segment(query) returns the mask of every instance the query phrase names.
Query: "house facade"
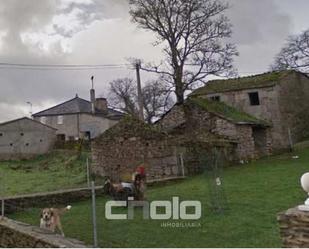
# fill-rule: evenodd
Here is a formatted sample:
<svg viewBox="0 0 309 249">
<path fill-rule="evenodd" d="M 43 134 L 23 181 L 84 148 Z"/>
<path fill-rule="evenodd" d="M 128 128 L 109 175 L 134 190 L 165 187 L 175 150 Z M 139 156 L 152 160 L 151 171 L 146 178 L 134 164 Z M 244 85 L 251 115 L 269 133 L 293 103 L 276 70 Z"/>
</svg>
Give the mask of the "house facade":
<svg viewBox="0 0 309 249">
<path fill-rule="evenodd" d="M 226 140 L 234 143 L 235 149 L 231 158 L 233 160 L 247 160 L 256 159 L 263 156 L 271 155 L 272 153 L 271 125 L 263 120 L 261 120 L 227 105 L 223 102 L 213 101 L 203 98 L 188 98 L 183 105 L 176 105 L 159 120 L 156 124 L 160 129 L 170 133 L 179 132 L 177 133 L 192 134 L 196 136 L 210 135 L 222 138 Z M 209 137 L 205 137 L 205 141 L 209 140 Z"/>
<path fill-rule="evenodd" d="M 223 102 L 255 117 L 269 122 L 272 126 L 271 133 L 273 148 L 277 150 L 289 148 L 292 144 L 300 141 L 309 136 L 309 100 L 309 78 L 304 74 L 294 71 L 283 71 L 279 72 L 274 72 L 253 76 L 227 80 L 219 80 L 211 81 L 204 87 L 198 89 L 191 94 L 192 97 L 200 97 Z"/>
<path fill-rule="evenodd" d="M 272 149 L 269 124 L 250 115 L 239 111 L 221 102 L 212 101 L 202 98 L 188 98 L 184 104 L 175 106 L 153 125 L 146 124 L 139 120 L 127 117 L 95 139 L 91 142 L 92 160 L 92 173 L 101 176 L 109 176 L 115 181 L 126 181 L 140 164 L 145 166 L 148 180 L 166 179 L 200 173 L 212 164 L 211 160 L 217 154 L 222 162 L 227 165 L 232 161 L 245 161 L 272 154 Z"/>
<path fill-rule="evenodd" d="M 32 157 L 36 155 L 44 154 L 50 151 L 53 147 L 56 140 L 56 129 L 47 125 L 45 125 L 37 121 L 25 117 L 20 119 L 10 121 L 0 124 L 0 160 L 8 160 L 27 159 Z"/>
<path fill-rule="evenodd" d="M 108 107 L 107 99 L 103 98 L 95 98 L 95 93 L 94 89 L 90 89 L 91 96 L 90 101 L 80 98 L 76 94 L 76 97 L 63 103 L 37 113 L 33 115 L 34 120 L 38 121 L 44 124 L 48 125 L 57 129 L 57 136 L 58 140 L 75 140 L 83 138 L 88 139 L 92 139 L 103 133 L 106 130 L 114 125 L 123 117 L 123 113 L 121 113 Z"/>
</svg>

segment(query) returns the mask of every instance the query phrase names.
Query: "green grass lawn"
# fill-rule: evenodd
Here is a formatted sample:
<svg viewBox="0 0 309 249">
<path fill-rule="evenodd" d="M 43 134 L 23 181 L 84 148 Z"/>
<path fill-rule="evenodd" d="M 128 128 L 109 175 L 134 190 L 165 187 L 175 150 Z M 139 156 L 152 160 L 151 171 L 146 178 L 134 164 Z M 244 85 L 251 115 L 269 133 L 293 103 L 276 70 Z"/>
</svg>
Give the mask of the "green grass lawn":
<svg viewBox="0 0 309 249">
<path fill-rule="evenodd" d="M 100 247 L 281 247 L 278 226 L 276 219 L 277 213 L 302 203 L 306 196 L 299 185 L 299 178 L 305 172 L 309 171 L 309 148 L 303 148 L 293 154 L 299 155 L 300 159 L 292 159 L 292 154 L 285 154 L 264 159 L 245 165 L 231 167 L 224 170 L 223 183 L 228 202 L 229 210 L 220 215 L 213 213 L 209 207 L 209 192 L 207 179 L 205 175 L 196 176 L 177 183 L 173 183 L 165 186 L 156 186 L 148 189 L 146 197 L 150 200 L 169 200 L 174 196 L 179 196 L 181 200 L 199 200 L 203 203 L 202 218 L 199 222 L 202 226 L 195 228 L 167 228 L 161 227 L 162 221 L 145 220 L 141 219 L 141 209 L 136 212 L 137 216 L 133 220 L 121 221 L 108 221 L 104 218 L 106 198 L 101 197 L 97 199 L 98 234 Z M 76 203 L 71 203 L 73 207 L 70 212 L 63 216 L 62 222 L 67 236 L 77 238 L 91 245 L 92 241 L 91 210 L 90 200 Z M 32 209 L 21 213 L 16 213 L 10 217 L 31 224 L 38 224 L 40 209 Z M 122 212 L 127 211 L 122 208 Z"/>
<path fill-rule="evenodd" d="M 77 157 L 76 152 L 72 151 L 58 150 L 46 155 L 39 156 L 31 160 L 12 161 L 0 162 L 0 196 L 7 196 L 24 194 L 57 190 L 66 189 L 68 188 L 85 186 L 86 178 L 86 161 L 87 153 L 83 153 L 81 157 Z"/>
</svg>

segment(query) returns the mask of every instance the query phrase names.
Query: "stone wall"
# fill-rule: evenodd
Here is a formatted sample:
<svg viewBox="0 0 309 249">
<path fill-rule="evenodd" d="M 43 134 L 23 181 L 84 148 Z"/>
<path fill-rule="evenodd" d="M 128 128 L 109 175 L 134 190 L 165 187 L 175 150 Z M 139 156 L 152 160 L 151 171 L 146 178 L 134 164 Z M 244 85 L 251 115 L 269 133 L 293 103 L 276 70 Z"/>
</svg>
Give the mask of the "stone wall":
<svg viewBox="0 0 309 249">
<path fill-rule="evenodd" d="M 191 137 L 201 137 L 206 134 L 209 136 L 205 138 L 205 142 L 211 138 L 210 133 L 214 136 L 224 137 L 226 139 L 237 143 L 236 153 L 235 157 L 239 160 L 249 160 L 257 158 L 261 156 L 270 155 L 271 153 L 271 137 L 265 135 L 269 135 L 270 129 L 263 127 L 259 128 L 262 132 L 253 134 L 254 125 L 239 124 L 218 115 L 206 111 L 201 108 L 194 106 L 185 107 L 181 106 L 175 106 L 172 110 L 163 117 L 163 119 L 156 124 L 164 130 L 171 131 L 171 129 L 180 126 L 184 124 L 185 129 L 181 131 Z M 255 144 L 255 138 L 258 139 L 259 144 Z M 264 131 L 265 137 L 262 136 Z"/>
<path fill-rule="evenodd" d="M 159 140 L 157 139 L 147 140 L 140 137 L 132 137 L 127 139 L 121 138 L 117 138 L 111 142 L 97 141 L 92 144 L 92 171 L 95 175 L 106 176 L 110 176 L 115 181 L 126 181 L 131 180 L 131 175 L 135 170 L 137 166 L 143 163 L 145 165 L 147 174 L 147 179 L 150 180 L 173 177 L 180 175 L 176 147 L 170 146 L 168 139 Z"/>
<path fill-rule="evenodd" d="M 272 134 L 273 144 L 274 148 L 278 149 L 285 148 L 287 145 L 283 138 L 281 129 L 282 119 L 279 102 L 279 89 L 280 89 L 278 85 L 274 85 L 274 86 L 258 88 L 241 90 L 234 91 L 230 91 L 214 94 L 209 94 L 204 96 L 205 98 L 209 98 L 213 96 L 213 95 L 220 96 L 221 101 L 238 109 L 242 111 L 250 114 L 258 118 L 271 122 L 273 126 L 271 130 Z M 250 100 L 248 94 L 251 92 L 258 92 L 260 101 L 260 105 L 250 105 Z"/>
<path fill-rule="evenodd" d="M 171 110 L 164 115 L 164 117 L 157 122 L 157 125 L 162 127 L 167 131 L 169 131 L 177 127 L 186 122 L 185 112 L 183 106 L 184 105 L 175 105 Z"/>
<path fill-rule="evenodd" d="M 91 189 L 87 188 L 80 188 L 76 189 L 64 190 L 51 192 L 23 195 L 19 196 L 7 197 L 5 199 L 5 213 L 10 213 L 21 210 L 27 208 L 40 207 L 44 208 L 45 207 L 50 207 L 54 205 L 65 205 L 65 206 L 77 201 L 86 200 L 91 198 Z M 98 196 L 101 192 L 103 195 L 102 186 L 97 186 L 96 188 Z"/>
<path fill-rule="evenodd" d="M 309 79 L 304 74 L 294 73 L 280 83 L 279 94 L 278 103 L 279 101 L 280 110 L 283 122 L 281 124 L 281 133 L 283 137 L 283 142 L 289 147 L 289 141 L 288 130 L 290 129 L 292 137 L 293 142 L 296 143 L 305 139 L 309 137 L 309 100 L 308 102 L 309 94 Z"/>
<path fill-rule="evenodd" d="M 220 96 L 220 100 L 240 110 L 248 113 L 256 117 L 269 121 L 273 124 L 271 131 L 271 135 L 273 142 L 273 149 L 278 150 L 285 149 L 289 147 L 288 129 L 291 129 L 292 137 L 294 143 L 298 142 L 309 136 L 309 114 L 308 112 L 309 104 L 308 100 L 309 96 L 309 79 L 305 75 L 295 72 L 291 72 L 276 85 L 258 88 L 224 92 L 212 94 L 207 94 L 203 97 L 208 98 L 215 96 Z M 260 105 L 250 105 L 249 95 L 247 94 L 251 92 L 258 92 L 260 100 Z"/>
<path fill-rule="evenodd" d="M 237 134 L 238 142 L 237 149 L 237 153 L 239 157 L 239 159 L 244 160 L 248 160 L 255 159 L 257 156 L 255 152 L 255 144 L 252 131 L 252 127 L 248 125 L 238 125 L 237 128 Z"/>
<path fill-rule="evenodd" d="M 208 127 L 199 126 L 199 122 L 191 122 L 192 126 L 186 123 L 185 127 L 178 123 L 175 123 L 174 129 L 169 132 L 161 128 L 164 126 L 159 122 L 154 126 L 148 125 L 136 120 L 129 120 L 124 119 L 92 142 L 92 172 L 96 175 L 105 176 L 109 176 L 115 181 L 131 181 L 131 175 L 141 163 L 145 166 L 147 175 L 147 180 L 163 179 L 177 177 L 181 177 L 188 174 L 195 174 L 201 172 L 201 165 L 199 161 L 202 155 L 216 147 L 220 150 L 225 150 L 233 146 L 230 140 L 219 137 L 210 132 Z M 181 114 L 185 113 L 177 107 L 175 112 L 171 111 L 165 116 L 170 120 L 166 123 L 170 128 L 173 123 L 169 115 L 176 117 L 175 113 Z"/>
<path fill-rule="evenodd" d="M 279 225 L 282 242 L 283 247 L 290 248 L 309 248 L 309 212 L 301 211 L 296 207 L 290 209 L 285 212 L 279 214 L 277 218 Z"/>
<path fill-rule="evenodd" d="M 5 218 L 0 218 L 0 247 L 9 248 L 83 248 L 87 246 L 84 243 L 75 239 L 65 238 L 61 236 L 39 228 L 24 223 L 18 222 Z"/>
</svg>

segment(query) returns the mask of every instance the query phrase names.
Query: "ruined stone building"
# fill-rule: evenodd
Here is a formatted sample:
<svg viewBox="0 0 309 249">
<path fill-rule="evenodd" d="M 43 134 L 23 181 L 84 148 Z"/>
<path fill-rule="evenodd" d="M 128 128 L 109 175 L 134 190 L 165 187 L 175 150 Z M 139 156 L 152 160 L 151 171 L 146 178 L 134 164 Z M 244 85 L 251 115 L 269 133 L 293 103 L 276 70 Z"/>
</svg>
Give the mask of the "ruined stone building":
<svg viewBox="0 0 309 249">
<path fill-rule="evenodd" d="M 44 154 L 50 151 L 53 147 L 56 140 L 56 129 L 47 125 L 45 125 L 37 121 L 25 117 L 18 119 L 14 120 L 3 123 L 0 124 L 0 160 L 10 160 L 25 159 L 30 158 L 36 155 Z"/>
<path fill-rule="evenodd" d="M 168 133 L 155 126 L 144 123 L 134 118 L 127 117 L 98 137 L 93 140 L 91 145 L 92 157 L 92 164 L 91 169 L 93 174 L 101 176 L 107 176 L 111 177 L 113 181 L 126 181 L 131 180 L 131 174 L 135 171 L 136 167 L 142 164 L 146 167 L 147 180 L 153 180 L 170 178 L 194 174 L 201 172 L 200 156 L 215 147 L 229 155 L 234 148 L 234 142 L 208 133 L 196 135 L 192 133 L 188 134 L 180 133 Z"/>
<path fill-rule="evenodd" d="M 37 113 L 33 115 L 34 119 L 44 124 L 46 124 L 57 129 L 57 136 L 58 140 L 76 140 L 80 138 L 92 139 L 103 133 L 106 130 L 114 125 L 123 117 L 123 113 L 121 113 L 108 107 L 107 99 L 103 98 L 95 98 L 95 93 L 94 89 L 91 89 L 90 94 L 90 101 L 80 98 L 76 94 L 76 97 L 63 103 Z"/>
<path fill-rule="evenodd" d="M 242 112 L 221 102 L 210 101 L 202 98 L 190 98 L 182 105 L 176 105 L 154 125 L 145 124 L 138 120 L 131 118 L 126 118 L 92 141 L 92 170 L 94 174 L 102 176 L 109 176 L 116 181 L 123 180 L 132 174 L 137 166 L 142 163 L 146 165 L 147 178 L 151 180 L 162 179 L 203 172 L 204 160 L 209 161 L 214 151 L 218 151 L 226 162 L 231 161 L 248 160 L 271 154 L 270 125 L 264 121 Z"/>
<path fill-rule="evenodd" d="M 219 101 L 223 102 L 255 117 L 266 121 L 271 124 L 271 137 L 274 150 L 287 149 L 290 145 L 290 140 L 295 143 L 309 136 L 309 78 L 304 74 L 294 71 L 281 71 L 268 73 L 247 77 L 225 80 L 216 80 L 208 82 L 206 86 L 196 90 L 190 96 L 210 99 L 215 101 Z"/>
<path fill-rule="evenodd" d="M 205 134 L 211 134 L 214 136 L 223 138 L 228 141 L 233 142 L 235 149 L 231 158 L 238 160 L 247 160 L 259 158 L 259 157 L 269 155 L 272 153 L 272 143 L 270 135 L 270 124 L 260 119 L 254 117 L 249 114 L 245 113 L 225 104 L 226 103 L 200 98 L 188 98 L 184 104 L 180 105 L 176 105 L 159 120 L 156 124 L 160 129 L 171 133 L 178 132 L 192 136 L 193 133 L 197 138 Z M 179 130 L 180 127 L 184 127 L 183 128 Z"/>
</svg>

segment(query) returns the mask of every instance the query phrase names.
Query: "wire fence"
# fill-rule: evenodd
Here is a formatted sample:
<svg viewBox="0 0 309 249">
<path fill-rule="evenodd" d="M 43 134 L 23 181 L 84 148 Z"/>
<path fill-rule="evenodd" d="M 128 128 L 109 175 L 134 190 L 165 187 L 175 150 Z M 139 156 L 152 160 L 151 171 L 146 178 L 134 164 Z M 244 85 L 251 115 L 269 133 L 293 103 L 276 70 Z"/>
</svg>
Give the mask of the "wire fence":
<svg viewBox="0 0 309 249">
<path fill-rule="evenodd" d="M 130 221 L 111 221 L 106 219 L 105 214 L 105 204 L 113 197 L 106 197 L 103 190 L 104 179 L 96 177 L 95 181 L 90 171 L 91 167 L 91 160 L 88 153 L 83 153 L 79 156 L 71 152 L 64 151 L 60 151 L 55 155 L 51 155 L 57 157 L 56 163 L 60 163 L 62 170 L 58 166 L 54 168 L 54 163 L 48 163 L 49 157 L 45 158 L 38 158 L 33 167 L 29 166 L 27 161 L 15 162 L 8 162 L 0 163 L 2 170 L 0 168 L 0 182 L 1 214 L 30 224 L 39 226 L 40 220 L 40 213 L 43 208 L 57 207 L 62 208 L 68 205 L 72 205 L 72 209 L 61 218 L 64 228 L 64 232 L 96 247 L 105 247 L 120 246 L 125 244 L 126 238 L 119 236 L 116 240 L 113 231 L 126 228 L 130 230 L 131 225 Z M 206 153 L 204 151 L 199 154 L 198 162 L 205 177 L 203 178 L 208 190 L 208 203 L 210 208 L 216 213 L 223 214 L 228 208 L 227 200 L 224 188 L 223 169 L 225 165 L 224 156 L 220 151 L 214 149 L 213 151 Z M 179 176 L 187 176 L 188 172 L 184 153 L 180 153 L 178 157 L 178 168 Z M 39 193 L 33 196 L 32 189 L 41 190 L 40 184 L 45 181 L 48 181 L 48 188 L 41 188 L 45 191 L 33 191 Z M 172 197 L 174 193 L 177 193 L 177 188 L 175 184 L 175 192 L 169 188 L 165 195 L 167 199 Z M 119 214 L 127 214 L 127 208 L 120 208 Z M 19 187 L 16 190 L 9 185 L 20 185 L 26 188 Z M 136 214 L 141 220 L 141 209 Z M 146 222 L 138 221 L 134 221 L 138 224 L 142 225 Z M 24 183 L 28 181 L 32 181 L 30 185 Z M 145 229 L 151 231 L 151 226 Z M 19 162 L 22 166 L 16 167 Z M 65 158 L 61 157 L 66 153 Z M 22 196 L 20 199 L 16 196 Z"/>
</svg>

